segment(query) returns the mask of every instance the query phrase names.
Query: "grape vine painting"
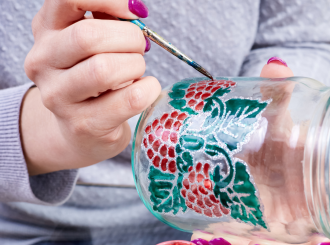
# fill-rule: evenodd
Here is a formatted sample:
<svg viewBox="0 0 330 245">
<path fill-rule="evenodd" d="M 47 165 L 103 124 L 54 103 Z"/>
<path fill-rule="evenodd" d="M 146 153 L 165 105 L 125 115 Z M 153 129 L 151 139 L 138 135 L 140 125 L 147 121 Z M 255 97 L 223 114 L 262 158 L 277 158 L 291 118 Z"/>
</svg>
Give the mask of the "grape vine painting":
<svg viewBox="0 0 330 245">
<path fill-rule="evenodd" d="M 141 144 L 149 163 L 148 177 L 149 181 L 148 189 L 153 210 L 160 213 L 167 213 L 173 215 L 190 211 L 207 217 L 216 218 L 226 216 L 254 226 L 259 226 L 267 229 L 267 225 L 264 219 L 261 206 L 261 202 L 247 164 L 241 159 L 234 157 L 250 139 L 251 135 L 258 125 L 262 113 L 270 102 L 247 98 L 225 98 L 236 88 L 236 83 L 230 80 L 204 81 L 198 81 L 185 80 L 173 85 L 169 94 L 169 105 L 174 109 L 169 113 L 163 113 L 161 117 L 155 119 L 144 127 L 144 136 Z M 207 157 L 200 158 L 201 154 Z"/>
</svg>

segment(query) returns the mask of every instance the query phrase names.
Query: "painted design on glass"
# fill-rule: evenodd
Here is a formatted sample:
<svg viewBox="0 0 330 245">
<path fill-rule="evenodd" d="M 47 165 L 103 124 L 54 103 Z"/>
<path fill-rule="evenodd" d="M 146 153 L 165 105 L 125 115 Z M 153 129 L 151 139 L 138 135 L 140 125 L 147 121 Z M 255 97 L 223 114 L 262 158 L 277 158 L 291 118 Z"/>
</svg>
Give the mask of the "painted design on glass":
<svg viewBox="0 0 330 245">
<path fill-rule="evenodd" d="M 244 98 L 231 98 L 226 100 L 226 96 L 235 88 L 236 82 L 225 80 L 217 81 L 184 81 L 174 84 L 169 95 L 169 104 L 175 109 L 170 113 L 164 113 L 161 117 L 156 119 L 146 126 L 142 144 L 150 163 L 149 174 L 148 172 L 150 197 L 154 211 L 176 215 L 179 211 L 184 213 L 190 210 L 204 216 L 218 218 L 224 216 L 230 216 L 235 219 L 256 226 L 267 228 L 263 215 L 260 201 L 247 164 L 240 159 L 233 157 L 237 152 L 241 151 L 242 145 L 248 142 L 251 134 L 258 125 L 261 114 L 270 102 Z M 203 162 L 198 159 L 208 159 Z"/>
</svg>

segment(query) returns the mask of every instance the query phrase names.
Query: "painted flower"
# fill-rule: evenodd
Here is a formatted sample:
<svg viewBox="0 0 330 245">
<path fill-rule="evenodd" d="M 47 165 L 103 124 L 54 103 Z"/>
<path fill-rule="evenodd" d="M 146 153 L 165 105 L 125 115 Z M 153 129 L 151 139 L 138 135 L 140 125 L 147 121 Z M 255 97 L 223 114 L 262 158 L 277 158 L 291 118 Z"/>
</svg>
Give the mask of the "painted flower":
<svg viewBox="0 0 330 245">
<path fill-rule="evenodd" d="M 234 86 L 236 83 L 232 81 L 222 80 L 218 80 L 216 81 L 201 81 L 196 83 L 192 83 L 188 88 L 184 98 L 187 100 L 187 106 L 195 110 L 196 111 L 201 111 L 203 108 L 205 104 L 204 100 L 212 96 L 218 89 L 223 88 L 227 88 L 231 86 Z"/>
<path fill-rule="evenodd" d="M 213 185 L 210 179 L 209 173 L 210 165 L 207 163 L 203 164 L 198 162 L 195 168 L 189 167 L 188 173 L 188 177 L 184 179 L 182 183 L 184 188 L 181 189 L 181 195 L 185 198 L 187 207 L 193 210 L 198 213 L 203 214 L 209 217 L 221 217 L 224 213 L 225 215 L 229 214 L 230 210 L 223 207 L 219 200 L 214 196 L 213 189 Z"/>
<path fill-rule="evenodd" d="M 175 146 L 178 142 L 178 133 L 184 121 L 188 116 L 186 113 L 182 113 L 179 111 L 174 111 L 171 113 L 164 113 L 160 118 L 156 118 L 153 122 L 146 126 L 145 131 L 145 136 L 143 140 L 143 144 L 146 149 L 147 156 L 152 162 L 155 167 L 160 169 L 165 172 L 168 171 L 171 173 L 175 173 L 177 169 L 176 164 L 176 157 Z"/>
</svg>

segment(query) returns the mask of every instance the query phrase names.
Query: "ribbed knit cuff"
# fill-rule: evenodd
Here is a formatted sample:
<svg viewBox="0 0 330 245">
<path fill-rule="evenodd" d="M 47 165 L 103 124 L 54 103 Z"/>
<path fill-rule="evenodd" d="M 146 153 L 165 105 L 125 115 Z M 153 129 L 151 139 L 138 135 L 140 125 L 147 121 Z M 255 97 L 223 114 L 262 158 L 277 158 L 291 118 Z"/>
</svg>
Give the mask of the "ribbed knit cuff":
<svg viewBox="0 0 330 245">
<path fill-rule="evenodd" d="M 70 195 L 76 182 L 78 170 L 65 170 L 37 176 L 29 177 L 21 145 L 19 123 L 21 102 L 25 94 L 34 84 L 30 83 L 21 86 L 0 90 L 0 202 L 11 202 L 15 201 L 49 205 L 57 205 L 63 203 Z"/>
</svg>

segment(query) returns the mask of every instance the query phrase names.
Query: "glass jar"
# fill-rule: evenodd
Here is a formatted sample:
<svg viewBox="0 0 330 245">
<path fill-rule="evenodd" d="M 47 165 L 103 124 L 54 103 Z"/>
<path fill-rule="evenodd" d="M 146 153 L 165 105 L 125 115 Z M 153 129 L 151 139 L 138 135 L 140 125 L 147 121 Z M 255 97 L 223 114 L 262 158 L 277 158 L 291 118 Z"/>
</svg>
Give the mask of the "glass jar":
<svg viewBox="0 0 330 245">
<path fill-rule="evenodd" d="M 199 231 L 220 235 L 225 233 L 242 237 L 275 240 L 292 244 L 307 242 L 314 233 L 320 233 L 330 237 L 329 199 L 330 187 L 329 175 L 330 109 L 329 88 L 312 79 L 300 77 L 280 79 L 252 78 L 229 78 L 219 77 L 214 81 L 206 80 L 202 78 L 185 79 L 164 90 L 156 101 L 142 113 L 135 131 L 132 156 L 134 178 L 139 195 L 146 206 L 158 219 L 177 229 L 190 232 Z"/>
</svg>

